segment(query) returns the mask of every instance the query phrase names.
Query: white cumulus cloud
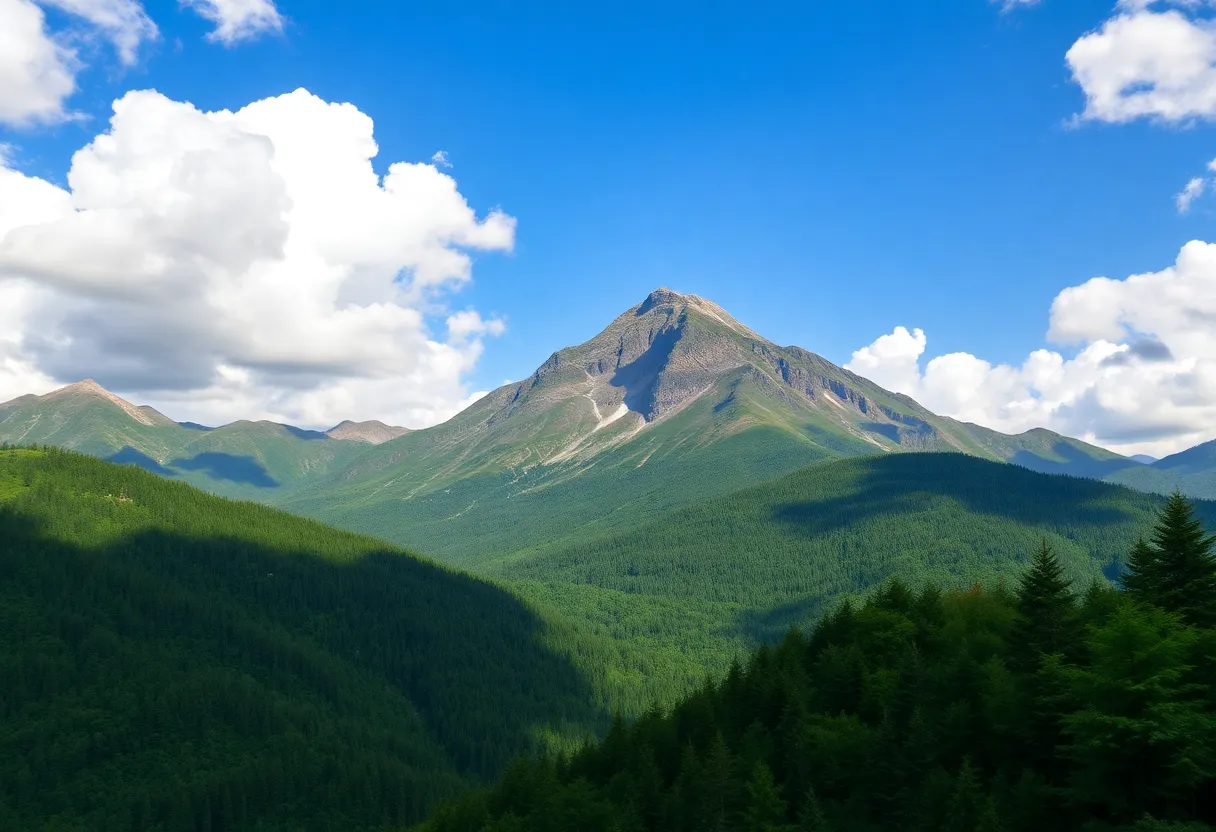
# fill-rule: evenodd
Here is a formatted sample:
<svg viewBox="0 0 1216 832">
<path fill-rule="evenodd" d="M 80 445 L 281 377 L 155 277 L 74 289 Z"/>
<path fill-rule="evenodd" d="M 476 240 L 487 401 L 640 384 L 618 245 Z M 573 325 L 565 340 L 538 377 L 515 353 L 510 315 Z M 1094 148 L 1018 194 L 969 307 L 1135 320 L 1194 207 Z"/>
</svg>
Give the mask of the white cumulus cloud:
<svg viewBox="0 0 1216 832">
<path fill-rule="evenodd" d="M 280 32 L 283 27 L 283 19 L 273 0 L 181 0 L 183 6 L 193 9 L 201 16 L 215 24 L 215 28 L 208 38 L 227 45 L 253 39 L 267 32 Z"/>
<path fill-rule="evenodd" d="M 7 338 L 0 346 L 0 393 L 93 377 L 110 388 L 162 408 L 177 418 L 212 423 L 259 416 L 321 427 L 348 418 L 377 418 L 417 427 L 445 418 L 465 403 L 470 393 L 464 379 L 483 349 L 482 338 L 503 332 L 503 324 L 469 309 L 435 321 L 435 311 L 472 276 L 470 250 L 509 251 L 514 245 L 515 220 L 498 210 L 478 218 L 451 177 L 427 163 L 393 163 L 382 178 L 371 166 L 377 151 L 371 119 L 351 104 L 330 103 L 301 89 L 233 111 L 205 112 L 152 91 L 134 91 L 115 102 L 109 128 L 73 156 L 66 189 L 0 166 L 0 298 Z"/>
<path fill-rule="evenodd" d="M 30 0 L 0 0 L 0 123 L 23 125 L 33 123 L 62 121 L 66 116 L 64 101 L 75 91 L 75 77 L 78 61 L 75 51 L 50 37 L 43 10 Z"/>
<path fill-rule="evenodd" d="M 1161 3 L 1150 0 L 1134 0 L 1119 4 L 1119 11 L 1098 29 L 1079 38 L 1065 55 L 1073 77 L 1087 98 L 1080 119 L 1122 123 L 1145 117 L 1173 123 L 1216 116 L 1216 24 L 1207 13 L 1213 4 L 1206 2 Z"/>
<path fill-rule="evenodd" d="M 1183 247 L 1173 267 L 1120 280 L 1099 277 L 1062 291 L 1051 305 L 1049 339 L 1077 349 L 1071 358 L 1052 348 L 1035 350 L 1018 366 L 991 363 L 965 352 L 943 355 L 921 364 L 928 338 L 901 327 L 855 353 L 847 368 L 892 389 L 912 396 L 933 411 L 1009 433 L 1042 426 L 1123 452 L 1164 455 L 1216 437 L 1216 244 L 1194 241 Z"/>
<path fill-rule="evenodd" d="M 136 0 L 0 0 L 0 123 L 22 126 L 63 121 L 74 115 L 66 108 L 66 101 L 76 90 L 76 74 L 85 66 L 80 52 L 100 40 L 111 44 L 121 64 L 129 66 L 136 62 L 140 45 L 159 36 L 158 29 Z M 43 7 L 52 7 L 64 13 L 68 23 L 58 31 L 51 31 Z"/>
</svg>

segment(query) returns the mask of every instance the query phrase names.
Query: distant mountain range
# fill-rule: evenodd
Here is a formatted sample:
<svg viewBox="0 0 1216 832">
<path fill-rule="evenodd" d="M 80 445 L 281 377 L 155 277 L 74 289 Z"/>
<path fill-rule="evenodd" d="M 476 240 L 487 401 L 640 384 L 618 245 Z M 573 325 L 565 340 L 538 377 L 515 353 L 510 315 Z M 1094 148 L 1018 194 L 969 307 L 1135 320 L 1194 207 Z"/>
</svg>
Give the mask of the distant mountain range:
<svg viewBox="0 0 1216 832">
<path fill-rule="evenodd" d="M 466 566 L 561 538 L 614 531 L 647 521 L 672 508 L 729 493 L 820 460 L 902 452 L 953 451 L 1039 471 L 1102 479 L 1154 492 L 1181 488 L 1194 496 L 1216 496 L 1216 442 L 1149 464 L 1040 428 L 1013 436 L 939 415 L 799 347 L 782 347 L 760 336 L 709 300 L 660 288 L 587 342 L 555 353 L 527 379 L 498 388 L 444 424 L 416 432 L 372 422 L 344 422 L 323 433 L 269 422 L 238 422 L 214 428 L 174 422 L 151 408 L 134 406 L 87 380 L 41 397 L 25 396 L 0 406 L 0 442 L 56 444 L 181 479 L 215 493 L 266 502 L 411 546 Z"/>
<path fill-rule="evenodd" d="M 221 495 L 267 501 L 267 497 L 352 460 L 370 445 L 403 435 L 409 431 L 377 422 L 344 422 L 323 433 L 266 421 L 240 421 L 214 428 L 188 422 L 177 423 L 150 407 L 131 404 L 88 379 L 41 396 L 26 395 L 0 405 L 0 442 L 11 444 L 47 444 L 73 449 L 112 461 L 134 464 L 164 476 L 174 477 Z"/>
</svg>

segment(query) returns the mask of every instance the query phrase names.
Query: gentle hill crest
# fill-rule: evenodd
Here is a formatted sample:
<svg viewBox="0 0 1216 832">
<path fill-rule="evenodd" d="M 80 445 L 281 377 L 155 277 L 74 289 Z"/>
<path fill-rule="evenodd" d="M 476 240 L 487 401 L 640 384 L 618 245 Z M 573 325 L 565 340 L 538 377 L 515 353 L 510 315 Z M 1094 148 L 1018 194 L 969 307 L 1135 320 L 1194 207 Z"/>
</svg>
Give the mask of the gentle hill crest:
<svg viewBox="0 0 1216 832">
<path fill-rule="evenodd" d="M 376 445 L 381 444 L 410 432 L 408 428 L 387 425 L 377 420 L 371 420 L 360 422 L 345 420 L 325 432 L 330 438 L 364 442 Z"/>
</svg>

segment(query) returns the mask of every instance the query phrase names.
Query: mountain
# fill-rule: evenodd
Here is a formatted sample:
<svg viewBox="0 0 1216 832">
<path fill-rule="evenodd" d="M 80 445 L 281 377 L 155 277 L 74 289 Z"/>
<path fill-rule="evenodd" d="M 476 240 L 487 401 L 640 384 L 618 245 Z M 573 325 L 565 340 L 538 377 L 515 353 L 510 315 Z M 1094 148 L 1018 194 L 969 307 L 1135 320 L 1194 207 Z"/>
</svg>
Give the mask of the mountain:
<svg viewBox="0 0 1216 832">
<path fill-rule="evenodd" d="M 1158 461 L 1158 458 L 1145 454 L 1133 454 L 1127 458 L 1146 465 L 1150 465 Z"/>
<path fill-rule="evenodd" d="M 891 393 L 799 347 L 777 347 L 704 298 L 660 289 L 617 318 L 592 341 L 554 353 L 529 379 L 497 389 L 442 426 L 412 432 L 374 422 L 344 422 L 323 433 L 267 422 L 239 422 L 216 428 L 173 422 L 152 409 L 136 407 L 89 381 L 40 397 L 26 396 L 0 406 L 0 442 L 56 444 L 178 478 L 215 493 L 274 504 L 425 550 L 453 562 L 473 565 L 485 557 L 548 542 L 552 534 L 590 534 L 645 520 L 673 507 L 729 492 L 822 459 L 905 451 L 957 451 L 1049 472 L 1101 477 L 1137 463 L 1043 429 L 1012 436 L 935 415 L 907 397 Z"/>
<path fill-rule="evenodd" d="M 372 444 L 380 444 L 410 432 L 407 428 L 386 425 L 380 421 L 374 420 L 359 422 L 346 420 L 325 432 L 327 436 L 337 439 L 366 442 Z"/>
<path fill-rule="evenodd" d="M 564 735 L 580 739 L 606 723 L 581 672 L 549 644 L 554 628 L 508 592 L 381 543 L 257 505 L 224 500 L 143 471 L 61 450 L 0 450 L 0 747 L 0 829 L 370 829 L 416 821 L 433 801 L 498 772 L 512 756 L 556 746 Z"/>
<path fill-rule="evenodd" d="M 0 442 L 15 445 L 48 444 L 75 450 L 112 461 L 135 465 L 163 476 L 173 477 L 225 496 L 265 501 L 303 481 L 353 460 L 368 447 L 369 438 L 400 430 L 374 423 L 338 425 L 351 440 L 266 421 L 241 421 L 215 428 L 189 423 L 177 423 L 152 408 L 134 405 L 106 390 L 90 379 L 41 396 L 24 396 L 0 405 Z"/>
<path fill-rule="evenodd" d="M 1153 462 L 1149 465 L 1129 469 L 1109 475 L 1105 479 L 1139 489 L 1159 493 L 1168 493 L 1179 490 L 1188 495 L 1208 499 L 1216 499 L 1216 439 Z"/>
<path fill-rule="evenodd" d="M 1048 472 L 1097 476 L 1137 464 L 1102 449 L 1040 429 L 1012 437 L 933 414 L 908 397 L 892 393 L 799 347 L 779 347 L 740 323 L 714 302 L 661 288 L 618 317 L 591 341 L 556 352 L 527 379 L 495 390 L 446 423 L 390 440 L 288 495 L 279 504 L 298 512 L 409 545 L 446 560 L 471 566 L 505 551 L 525 549 L 565 535 L 580 537 L 644 521 L 674 507 L 726 493 L 824 459 L 910 451 L 956 451 Z"/>
</svg>

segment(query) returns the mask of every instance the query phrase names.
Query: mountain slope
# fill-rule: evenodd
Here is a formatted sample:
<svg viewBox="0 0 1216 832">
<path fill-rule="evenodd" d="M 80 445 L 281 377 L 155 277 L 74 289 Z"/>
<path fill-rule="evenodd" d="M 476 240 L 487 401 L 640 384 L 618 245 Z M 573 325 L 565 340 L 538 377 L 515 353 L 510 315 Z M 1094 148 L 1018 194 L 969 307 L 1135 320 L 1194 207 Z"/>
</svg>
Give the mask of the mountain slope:
<svg viewBox="0 0 1216 832">
<path fill-rule="evenodd" d="M 271 829 L 372 828 L 416 820 L 427 805 L 471 780 L 496 773 L 507 760 L 603 723 L 583 676 L 548 646 L 551 626 L 498 587 L 441 568 L 375 541 L 252 504 L 222 500 L 142 471 L 61 451 L 4 450 L 0 452 L 0 762 L 0 829 L 248 828 Z"/>
<path fill-rule="evenodd" d="M 1147 491 L 1166 494 L 1178 489 L 1187 495 L 1209 499 L 1216 499 L 1216 439 L 1156 461 L 1151 464 L 1119 472 L 1106 478 L 1110 481 Z"/>
<path fill-rule="evenodd" d="M 619 317 L 592 341 L 554 353 L 529 379 L 497 389 L 448 422 L 378 445 L 345 467 L 286 497 L 282 506 L 406 544 L 456 563 L 475 564 L 484 552 L 522 549 L 548 542 L 555 536 L 580 536 L 643 521 L 667 509 L 768 479 L 817 460 L 901 451 L 959 451 L 1051 472 L 1106 473 L 1132 461 L 1044 430 L 1011 437 L 935 415 L 907 397 L 893 394 L 799 347 L 780 347 L 754 333 L 710 301 L 660 288 Z"/>
<path fill-rule="evenodd" d="M 774 481 L 675 510 L 645 524 L 623 531 L 539 547 L 483 564 L 484 572 L 572 617 L 582 617 L 591 629 L 674 663 L 724 672 L 732 656 L 759 643 L 779 639 L 790 625 L 809 625 L 841 598 L 862 593 L 891 577 L 955 587 L 1014 580 L 1042 540 L 1047 539 L 1078 586 L 1117 576 L 1132 543 L 1149 528 L 1163 498 L 1087 479 L 1046 475 L 961 454 L 900 454 L 817 463 Z M 1199 502 L 1196 511 L 1211 527 L 1216 527 L 1216 503 Z M 670 696 L 655 683 L 655 696 Z"/>
<path fill-rule="evenodd" d="M 222 496 L 268 501 L 302 481 L 348 463 L 369 447 L 369 437 L 399 430 L 380 425 L 380 432 L 370 423 L 343 428 L 345 436 L 361 435 L 357 442 L 270 422 L 237 422 L 216 428 L 176 423 L 150 407 L 138 407 L 109 392 L 90 379 L 41 396 L 25 396 L 0 405 L 0 442 L 16 445 L 48 444 L 75 450 L 112 461 L 133 464 L 163 476 L 174 477 Z"/>
</svg>

